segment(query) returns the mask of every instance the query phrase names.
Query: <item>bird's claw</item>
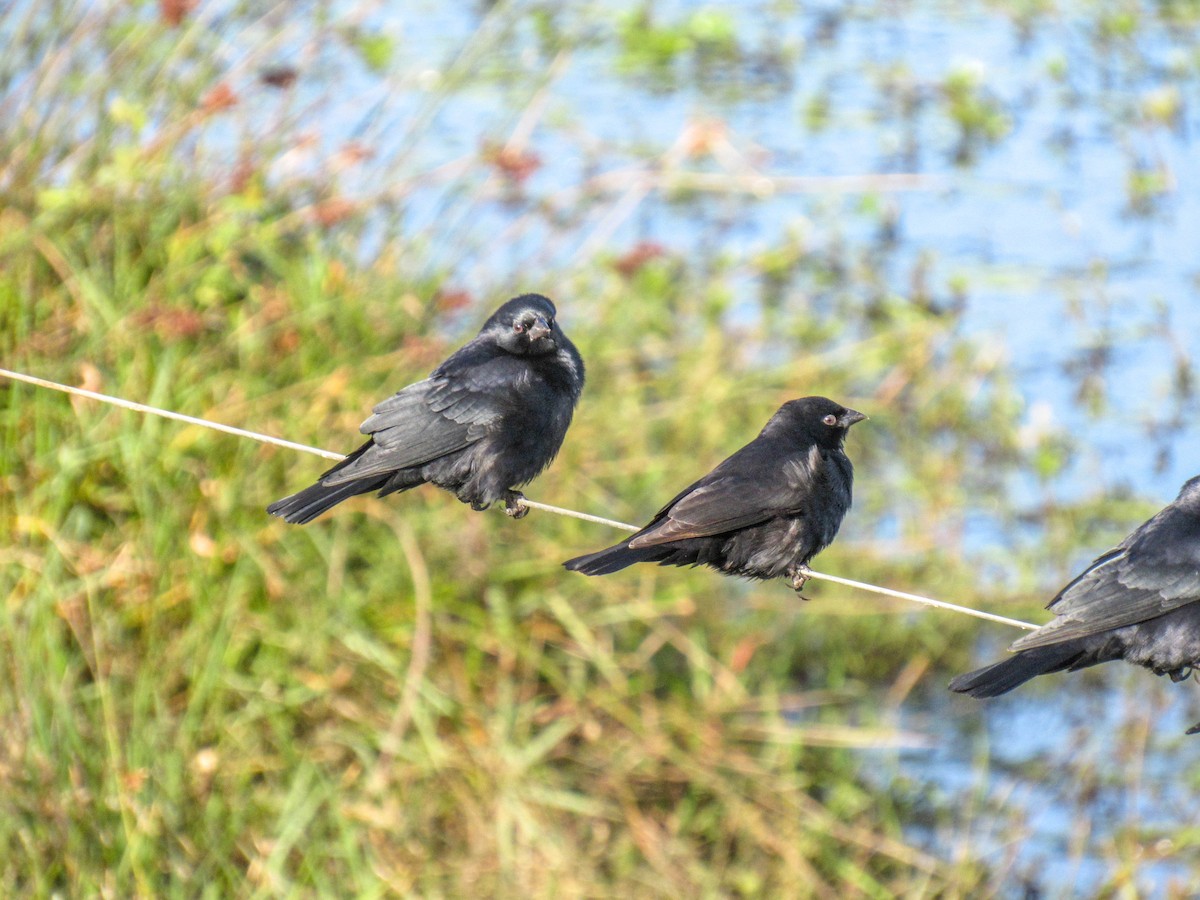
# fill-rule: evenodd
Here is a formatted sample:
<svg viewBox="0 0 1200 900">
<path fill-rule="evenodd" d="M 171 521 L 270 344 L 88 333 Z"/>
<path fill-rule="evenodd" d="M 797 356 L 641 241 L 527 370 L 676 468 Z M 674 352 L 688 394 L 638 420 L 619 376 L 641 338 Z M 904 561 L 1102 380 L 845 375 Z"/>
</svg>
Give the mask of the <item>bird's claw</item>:
<svg viewBox="0 0 1200 900">
<path fill-rule="evenodd" d="M 528 515 L 530 508 L 524 504 L 525 497 L 519 491 L 510 491 L 506 494 L 505 501 L 505 511 L 508 516 L 514 519 L 520 519 Z"/>
<path fill-rule="evenodd" d="M 802 596 L 801 592 L 807 582 L 812 576 L 811 570 L 806 566 L 802 565 L 794 569 L 789 573 L 791 577 L 790 583 L 793 590 L 795 590 L 799 599 L 807 601 L 809 598 Z"/>
</svg>

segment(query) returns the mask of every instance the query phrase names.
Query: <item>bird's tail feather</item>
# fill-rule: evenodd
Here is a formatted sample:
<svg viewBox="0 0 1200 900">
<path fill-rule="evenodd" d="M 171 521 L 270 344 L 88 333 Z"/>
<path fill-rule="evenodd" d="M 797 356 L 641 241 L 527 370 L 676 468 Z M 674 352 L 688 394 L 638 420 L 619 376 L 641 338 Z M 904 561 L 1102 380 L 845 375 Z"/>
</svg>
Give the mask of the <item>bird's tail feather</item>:
<svg viewBox="0 0 1200 900">
<path fill-rule="evenodd" d="M 631 549 L 626 541 L 606 549 L 568 560 L 563 564 L 566 569 L 591 576 L 611 574 L 638 562 L 655 561 L 662 555 L 662 547 Z"/>
<path fill-rule="evenodd" d="M 992 698 L 1008 692 L 1036 676 L 1071 668 L 1081 661 L 1084 652 L 1076 642 L 1067 642 L 1019 652 L 1001 661 L 955 678 L 949 684 L 950 690 L 979 698 Z"/>
<path fill-rule="evenodd" d="M 268 513 L 282 518 L 291 524 L 305 524 L 349 497 L 370 492 L 381 486 L 387 478 L 364 481 L 356 481 L 330 486 L 319 482 L 303 490 L 272 503 L 267 509 Z"/>
</svg>

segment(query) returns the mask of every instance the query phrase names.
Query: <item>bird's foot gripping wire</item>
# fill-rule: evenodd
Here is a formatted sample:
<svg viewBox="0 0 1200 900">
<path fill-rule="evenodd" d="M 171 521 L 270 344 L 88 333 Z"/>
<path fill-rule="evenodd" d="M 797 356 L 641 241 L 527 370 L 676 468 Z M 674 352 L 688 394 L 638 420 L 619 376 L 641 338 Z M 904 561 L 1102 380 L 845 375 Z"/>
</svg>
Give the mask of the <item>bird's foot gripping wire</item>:
<svg viewBox="0 0 1200 900">
<path fill-rule="evenodd" d="M 798 598 L 807 601 L 809 598 L 803 596 L 801 593 L 806 583 L 812 576 L 811 570 L 806 565 L 802 565 L 788 571 L 791 587 L 796 591 Z"/>
<path fill-rule="evenodd" d="M 1193 675 L 1194 670 L 1190 667 L 1186 667 L 1167 672 L 1170 678 L 1173 683 L 1178 683 L 1186 680 Z"/>
<path fill-rule="evenodd" d="M 505 496 L 505 511 L 508 516 L 515 519 L 520 519 L 526 516 L 529 512 L 529 507 L 524 504 L 525 497 L 521 492 L 509 490 Z"/>
</svg>

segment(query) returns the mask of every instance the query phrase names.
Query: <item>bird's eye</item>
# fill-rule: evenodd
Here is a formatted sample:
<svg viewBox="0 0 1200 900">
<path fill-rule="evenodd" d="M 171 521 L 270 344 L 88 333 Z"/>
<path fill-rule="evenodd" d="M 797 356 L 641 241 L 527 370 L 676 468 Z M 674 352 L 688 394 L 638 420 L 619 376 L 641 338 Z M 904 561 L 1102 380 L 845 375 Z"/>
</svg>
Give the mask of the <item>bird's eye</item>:
<svg viewBox="0 0 1200 900">
<path fill-rule="evenodd" d="M 837 418 L 833 414 L 829 414 L 824 417 L 822 421 L 828 426 L 833 426 L 837 423 Z"/>
<path fill-rule="evenodd" d="M 521 322 L 515 322 L 513 325 L 513 331 L 517 333 L 523 333 L 527 327 Z"/>
</svg>

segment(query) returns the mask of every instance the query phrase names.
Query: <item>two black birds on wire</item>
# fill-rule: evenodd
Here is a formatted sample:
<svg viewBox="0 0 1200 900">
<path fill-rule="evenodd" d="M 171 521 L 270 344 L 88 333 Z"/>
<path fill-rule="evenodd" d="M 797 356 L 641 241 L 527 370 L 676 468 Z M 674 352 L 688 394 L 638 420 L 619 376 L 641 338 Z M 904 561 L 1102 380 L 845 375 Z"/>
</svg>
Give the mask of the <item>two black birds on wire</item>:
<svg viewBox="0 0 1200 900">
<path fill-rule="evenodd" d="M 381 496 L 430 483 L 448 490 L 478 511 L 502 499 L 509 514 L 519 518 L 527 512 L 518 489 L 546 468 L 558 453 L 584 385 L 584 364 L 577 350 L 559 327 L 553 302 L 539 294 L 526 294 L 506 302 L 487 320 L 476 337 L 454 353 L 426 379 L 410 385 L 376 406 L 359 430 L 370 437 L 364 445 L 322 475 L 315 484 L 268 506 L 268 513 L 302 525 L 352 496 L 375 491 Z M 824 398 L 811 397 L 786 402 L 754 440 L 674 498 L 646 527 L 621 544 L 564 564 L 588 575 L 607 574 L 641 561 L 670 565 L 706 565 L 728 574 L 764 579 L 787 576 L 798 592 L 804 585 L 807 562 L 833 540 L 851 503 L 853 468 L 842 446 L 848 428 L 867 417 Z"/>
<path fill-rule="evenodd" d="M 267 511 L 294 523 L 306 523 L 351 496 L 374 492 L 382 496 L 432 482 L 479 511 L 502 499 L 510 516 L 520 518 L 528 510 L 518 489 L 544 470 L 558 453 L 584 385 L 584 362 L 559 326 L 553 302 L 538 294 L 526 294 L 506 302 L 488 319 L 476 337 L 454 353 L 429 376 L 380 403 L 360 428 L 368 442 L 322 475 L 316 484 L 269 506 Z M 759 579 L 786 577 L 798 594 L 808 578 L 807 563 L 833 541 L 852 501 L 853 468 L 843 446 L 848 429 L 867 416 L 821 396 L 785 402 L 756 438 L 670 500 L 644 528 L 614 546 L 566 561 L 566 568 L 589 575 L 611 574 L 638 562 L 708 566 L 727 574 Z M 950 689 L 977 697 L 996 697 L 1038 675 L 1123 659 L 1179 681 L 1200 665 L 1200 479 L 1189 480 L 1175 501 L 1086 569 L 1049 603 L 1056 619 L 1013 644 L 1013 657 L 952 680 Z"/>
</svg>

